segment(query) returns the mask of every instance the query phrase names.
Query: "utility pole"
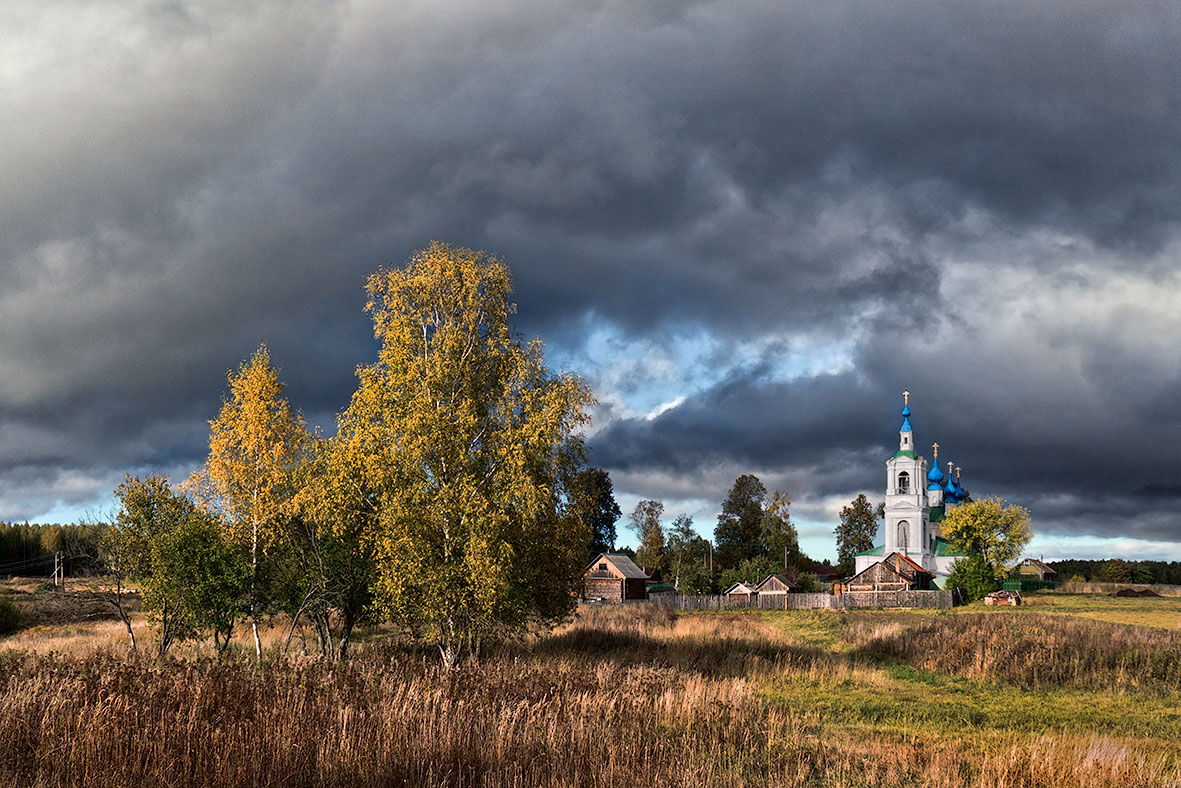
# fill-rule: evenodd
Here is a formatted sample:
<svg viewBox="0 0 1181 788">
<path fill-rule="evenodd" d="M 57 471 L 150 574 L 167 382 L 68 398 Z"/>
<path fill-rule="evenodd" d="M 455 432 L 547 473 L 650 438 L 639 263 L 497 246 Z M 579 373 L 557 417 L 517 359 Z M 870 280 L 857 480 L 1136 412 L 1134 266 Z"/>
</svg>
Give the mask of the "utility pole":
<svg viewBox="0 0 1181 788">
<path fill-rule="evenodd" d="M 64 586 L 64 568 L 63 555 L 61 551 L 56 551 L 54 558 L 55 562 L 54 566 L 53 581 L 54 588 L 58 590 L 63 590 Z"/>
</svg>

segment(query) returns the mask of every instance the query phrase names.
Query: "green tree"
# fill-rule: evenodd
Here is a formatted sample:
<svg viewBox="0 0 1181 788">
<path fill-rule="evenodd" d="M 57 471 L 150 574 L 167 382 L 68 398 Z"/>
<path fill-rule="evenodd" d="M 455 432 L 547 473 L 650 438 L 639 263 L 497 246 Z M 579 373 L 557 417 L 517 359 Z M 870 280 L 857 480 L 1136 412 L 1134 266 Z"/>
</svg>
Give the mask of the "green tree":
<svg viewBox="0 0 1181 788">
<path fill-rule="evenodd" d="M 224 649 L 246 585 L 247 568 L 223 539 L 218 524 L 186 497 L 174 491 L 164 476 L 152 475 L 144 479 L 129 476 L 114 491 L 120 506 L 108 538 L 108 555 L 115 558 L 120 576 L 139 582 L 144 606 L 160 635 L 158 653 L 163 657 L 174 641 L 194 637 L 205 628 L 213 631 L 216 645 Z"/>
<path fill-rule="evenodd" d="M 248 609 L 256 655 L 262 656 L 257 621 L 265 613 L 268 602 L 266 575 L 270 568 L 263 563 L 278 540 L 281 528 L 290 520 L 295 492 L 295 473 L 311 437 L 301 417 L 282 397 L 283 386 L 263 344 L 252 356 L 227 376 L 230 390 L 217 419 L 211 422 L 210 451 L 203 471 L 192 478 L 189 489 L 210 513 L 220 517 L 227 526 L 229 540 L 246 553 L 250 567 L 249 600 Z"/>
<path fill-rule="evenodd" d="M 1132 569 L 1128 562 L 1120 559 L 1109 559 L 1103 563 L 1098 574 L 1099 581 L 1110 583 L 1128 583 L 1132 582 Z"/>
<path fill-rule="evenodd" d="M 666 570 L 665 536 L 661 521 L 664 509 L 663 503 L 652 500 L 641 500 L 636 505 L 629 517 L 629 526 L 635 533 L 639 540 L 635 560 L 643 568 L 650 573 L 654 570 Z"/>
<path fill-rule="evenodd" d="M 869 550 L 874 546 L 873 538 L 877 530 L 880 514 L 876 512 L 865 494 L 858 494 L 849 506 L 843 507 L 840 513 L 840 523 L 835 530 L 838 562 L 837 572 L 844 577 L 854 573 L 854 558 L 858 553 Z"/>
<path fill-rule="evenodd" d="M 980 554 L 972 554 L 958 559 L 953 565 L 945 584 L 947 588 L 962 588 L 970 601 L 982 599 L 985 595 L 1001 588 L 1001 580 L 997 577 L 994 567 L 990 566 Z"/>
<path fill-rule="evenodd" d="M 230 643 L 233 625 L 242 612 L 242 602 L 250 581 L 249 567 L 241 561 L 239 553 L 225 540 L 223 531 L 216 519 L 191 504 L 182 507 L 183 513 L 170 529 L 162 531 L 152 543 L 151 556 L 153 567 L 150 589 L 164 602 L 174 607 L 174 631 L 178 637 L 187 638 L 204 631 L 212 632 L 216 649 L 223 653 Z"/>
<path fill-rule="evenodd" d="M 760 523 L 760 528 L 765 554 L 774 560 L 781 561 L 781 569 L 786 569 L 790 566 L 800 569 L 806 569 L 808 562 L 800 551 L 797 531 L 790 519 L 790 495 L 775 490 L 768 502 Z"/>
<path fill-rule="evenodd" d="M 948 514 L 942 524 L 942 532 L 955 548 L 970 556 L 979 556 L 998 584 L 1007 576 L 1009 565 L 1019 558 L 1032 536 L 1029 514 L 1024 508 L 1005 504 L 1000 498 L 991 497 L 956 506 Z"/>
<path fill-rule="evenodd" d="M 103 530 L 99 545 L 99 556 L 106 573 L 114 583 L 114 597 L 112 603 L 127 632 L 131 651 L 138 648 L 128 605 L 128 584 L 134 578 L 139 576 L 145 569 L 147 554 L 147 542 L 140 542 L 136 527 L 124 519 L 117 518 Z M 127 477 L 124 482 L 114 493 L 117 498 L 121 497 L 120 491 L 131 482 L 131 477 Z"/>
<path fill-rule="evenodd" d="M 600 468 L 588 467 L 573 474 L 568 485 L 571 511 L 589 528 L 590 538 L 587 561 L 599 554 L 613 551 L 617 535 L 616 524 L 622 513 L 613 495 L 613 485 L 607 472 Z"/>
<path fill-rule="evenodd" d="M 665 549 L 666 563 L 676 588 L 681 593 L 707 593 L 702 588 L 708 589 L 711 584 L 707 567 L 708 543 L 693 530 L 693 520 L 689 515 L 681 514 L 676 517 L 667 531 L 665 538 Z"/>
<path fill-rule="evenodd" d="M 404 269 L 379 270 L 367 281 L 368 305 L 380 347 L 377 363 L 359 369 L 359 386 L 338 425 L 343 449 L 362 474 L 360 495 L 372 512 L 377 602 L 384 613 L 437 643 L 445 666 L 454 666 L 465 649 L 474 656 L 483 637 L 496 631 L 559 620 L 572 609 L 585 558 L 586 525 L 568 514 L 564 483 L 582 463 L 580 427 L 591 395 L 579 378 L 553 375 L 545 368 L 540 341 L 521 344 L 509 328 L 511 282 L 507 266 L 489 255 L 436 242 L 414 255 Z"/>
<path fill-rule="evenodd" d="M 756 476 L 744 474 L 736 480 L 722 506 L 715 531 L 718 563 L 725 567 L 735 568 L 744 560 L 766 555 L 766 548 L 763 538 L 763 505 L 768 491 Z"/>
<path fill-rule="evenodd" d="M 750 584 L 757 584 L 772 574 L 782 572 L 778 561 L 766 556 L 758 556 L 742 560 L 736 567 L 723 570 L 721 577 L 721 587 L 725 589 L 738 582 L 744 582 Z"/>
<path fill-rule="evenodd" d="M 119 506 L 113 525 L 109 549 L 118 557 L 120 574 L 140 584 L 142 601 L 149 620 L 160 632 L 158 652 L 162 657 L 178 635 L 188 634 L 175 602 L 167 593 L 167 581 L 156 577 L 155 545 L 178 527 L 181 519 L 187 514 L 184 499 L 174 494 L 165 476 L 151 475 L 143 479 L 129 476 L 113 491 Z M 132 634 L 132 648 L 136 644 Z"/>
<path fill-rule="evenodd" d="M 678 575 L 677 586 L 678 593 L 689 595 L 717 594 L 718 590 L 715 580 L 704 561 L 692 561 L 683 565 Z M 708 544 L 702 538 L 703 545 L 708 549 Z"/>
<path fill-rule="evenodd" d="M 815 573 L 809 572 L 801 572 L 795 579 L 795 588 L 801 593 L 818 593 L 822 591 L 823 587 L 819 578 Z"/>
<path fill-rule="evenodd" d="M 338 440 L 315 440 L 299 470 L 295 511 L 281 532 L 281 560 L 277 564 L 280 607 L 292 618 L 284 647 L 285 651 L 297 626 L 305 619 L 313 623 L 321 655 L 333 659 L 346 658 L 355 626 L 375 618 L 373 587 L 376 582 L 375 534 L 377 525 L 377 512 L 374 491 L 367 487 L 362 458 L 338 435 Z"/>
</svg>

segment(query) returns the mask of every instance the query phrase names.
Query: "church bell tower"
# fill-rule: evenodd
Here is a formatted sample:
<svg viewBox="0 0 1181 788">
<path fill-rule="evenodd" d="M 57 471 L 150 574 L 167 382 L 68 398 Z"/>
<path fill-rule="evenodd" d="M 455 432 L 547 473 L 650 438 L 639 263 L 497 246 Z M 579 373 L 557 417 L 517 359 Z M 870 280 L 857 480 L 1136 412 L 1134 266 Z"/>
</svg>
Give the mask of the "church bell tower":
<svg viewBox="0 0 1181 788">
<path fill-rule="evenodd" d="M 885 534 L 884 545 L 885 555 L 898 551 L 925 566 L 924 556 L 931 554 L 926 461 L 915 453 L 913 431 L 910 423 L 909 392 L 903 391 L 902 423 L 899 432 L 899 450 L 886 462 L 887 480 L 885 503 Z"/>
</svg>

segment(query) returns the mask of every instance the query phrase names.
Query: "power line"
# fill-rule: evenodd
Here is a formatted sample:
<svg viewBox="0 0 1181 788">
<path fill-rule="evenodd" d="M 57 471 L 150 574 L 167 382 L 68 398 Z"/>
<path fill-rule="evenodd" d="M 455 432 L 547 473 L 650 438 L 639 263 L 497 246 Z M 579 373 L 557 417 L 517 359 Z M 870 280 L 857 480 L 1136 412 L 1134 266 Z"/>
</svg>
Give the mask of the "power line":
<svg viewBox="0 0 1181 788">
<path fill-rule="evenodd" d="M 40 558 L 23 560 L 0 564 L 0 572 L 12 574 L 12 570 L 20 568 L 26 568 L 40 564 L 47 564 L 55 560 L 55 556 L 51 555 Z"/>
</svg>

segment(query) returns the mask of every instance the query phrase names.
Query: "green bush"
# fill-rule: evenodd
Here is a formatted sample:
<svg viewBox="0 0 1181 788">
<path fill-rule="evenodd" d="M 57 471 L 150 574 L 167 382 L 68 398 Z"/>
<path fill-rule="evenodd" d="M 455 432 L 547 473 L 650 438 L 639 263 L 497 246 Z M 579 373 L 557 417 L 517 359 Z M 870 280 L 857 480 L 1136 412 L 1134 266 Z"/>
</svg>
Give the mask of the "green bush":
<svg viewBox="0 0 1181 788">
<path fill-rule="evenodd" d="M 969 600 L 977 600 L 982 598 L 987 594 L 1000 588 L 994 570 L 978 555 L 971 555 L 955 561 L 946 583 L 946 588 L 963 588 Z"/>
<path fill-rule="evenodd" d="M 0 597 L 0 636 L 10 635 L 20 629 L 22 624 L 21 617 L 14 604 L 6 598 Z"/>
</svg>

